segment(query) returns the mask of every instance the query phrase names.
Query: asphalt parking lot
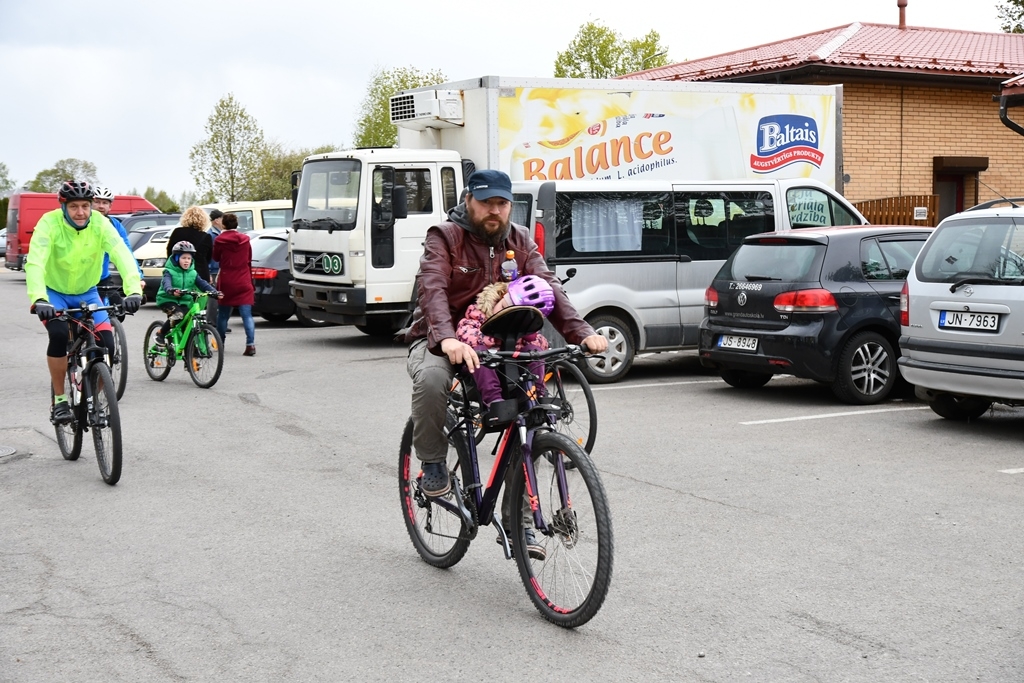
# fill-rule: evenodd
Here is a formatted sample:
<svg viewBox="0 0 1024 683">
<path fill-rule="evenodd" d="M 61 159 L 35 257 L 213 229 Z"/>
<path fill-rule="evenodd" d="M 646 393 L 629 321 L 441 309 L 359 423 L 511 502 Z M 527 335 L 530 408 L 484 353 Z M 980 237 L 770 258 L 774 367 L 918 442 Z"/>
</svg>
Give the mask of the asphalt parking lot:
<svg viewBox="0 0 1024 683">
<path fill-rule="evenodd" d="M 693 353 L 666 354 L 640 359 L 625 383 L 595 388 L 600 424 L 594 456 L 609 494 L 615 530 L 615 571 L 608 599 L 595 620 L 573 632 L 542 621 L 489 532 L 482 533 L 460 565 L 440 571 L 421 563 L 404 531 L 397 493 L 397 445 L 409 410 L 404 348 L 343 328 L 305 329 L 295 323 L 257 323 L 257 356 L 244 359 L 241 322 L 233 322 L 222 379 L 211 390 L 197 389 L 179 365 L 162 384 L 148 380 L 141 367 L 142 333 L 161 314 L 150 304 L 126 324 L 131 352 L 128 387 L 121 404 L 125 449 L 124 473 L 117 487 L 106 487 L 88 450 L 77 463 L 62 460 L 49 425 L 44 331 L 28 310 L 23 275 L 0 273 L 0 445 L 17 449 L 0 461 L 0 681 L 411 680 L 415 678 L 646 681 L 1024 681 L 1024 602 L 1019 597 L 1024 565 L 1024 410 L 997 408 L 976 423 L 948 423 L 911 399 L 861 409 L 837 403 L 826 386 L 780 377 L 756 393 L 734 390 L 699 367 Z"/>
</svg>

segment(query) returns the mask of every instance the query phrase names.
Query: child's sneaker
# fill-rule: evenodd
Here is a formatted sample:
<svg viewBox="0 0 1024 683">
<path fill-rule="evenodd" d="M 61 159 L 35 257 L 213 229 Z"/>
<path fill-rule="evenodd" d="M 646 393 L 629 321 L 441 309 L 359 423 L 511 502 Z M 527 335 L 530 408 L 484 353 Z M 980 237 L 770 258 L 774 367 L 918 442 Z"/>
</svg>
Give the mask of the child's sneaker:
<svg viewBox="0 0 1024 683">
<path fill-rule="evenodd" d="M 157 333 L 154 340 L 155 345 L 157 348 L 162 350 L 166 345 L 165 338 L 163 334 Z"/>
</svg>

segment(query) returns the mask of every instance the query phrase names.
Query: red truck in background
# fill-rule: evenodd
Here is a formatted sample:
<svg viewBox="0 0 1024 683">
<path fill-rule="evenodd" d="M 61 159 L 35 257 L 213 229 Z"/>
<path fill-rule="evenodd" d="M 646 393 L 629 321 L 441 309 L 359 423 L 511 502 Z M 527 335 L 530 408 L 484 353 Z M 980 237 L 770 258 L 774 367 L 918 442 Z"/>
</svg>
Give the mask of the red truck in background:
<svg viewBox="0 0 1024 683">
<path fill-rule="evenodd" d="M 28 253 L 31 237 L 35 227 L 42 215 L 60 206 L 57 193 L 39 193 L 24 191 L 17 191 L 9 197 L 7 221 L 7 243 L 5 259 L 5 268 L 12 270 L 22 270 Z M 160 212 L 155 206 L 143 197 L 134 195 L 116 195 L 110 210 L 110 214 L 129 214 L 142 211 Z"/>
</svg>

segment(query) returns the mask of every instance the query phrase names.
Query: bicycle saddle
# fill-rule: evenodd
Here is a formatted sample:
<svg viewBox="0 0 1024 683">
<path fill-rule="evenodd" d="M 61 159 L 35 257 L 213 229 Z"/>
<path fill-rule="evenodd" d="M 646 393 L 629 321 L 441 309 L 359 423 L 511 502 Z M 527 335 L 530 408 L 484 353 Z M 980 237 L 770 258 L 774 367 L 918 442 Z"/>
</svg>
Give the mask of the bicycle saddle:
<svg viewBox="0 0 1024 683">
<path fill-rule="evenodd" d="M 503 309 L 484 322 L 481 328 L 482 334 L 492 337 L 501 341 L 501 350 L 509 350 L 514 348 L 516 340 L 521 337 L 538 331 L 543 327 L 544 317 L 538 308 L 531 306 L 511 306 Z"/>
</svg>

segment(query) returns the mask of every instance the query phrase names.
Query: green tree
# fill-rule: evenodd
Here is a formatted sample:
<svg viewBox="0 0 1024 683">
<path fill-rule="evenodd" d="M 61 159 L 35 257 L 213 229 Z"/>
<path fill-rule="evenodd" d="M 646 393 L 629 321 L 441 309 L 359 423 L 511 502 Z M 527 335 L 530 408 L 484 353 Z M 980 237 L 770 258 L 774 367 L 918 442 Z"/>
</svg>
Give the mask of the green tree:
<svg viewBox="0 0 1024 683">
<path fill-rule="evenodd" d="M 661 44 L 659 32 L 652 30 L 643 38 L 626 40 L 616 31 L 597 22 L 584 23 L 565 51 L 558 53 L 554 67 L 554 76 L 561 78 L 608 78 L 668 64 L 667 47 Z"/>
<path fill-rule="evenodd" d="M 304 158 L 310 155 L 331 152 L 338 148 L 334 145 L 322 145 L 318 147 L 309 149 L 287 150 L 277 141 L 268 142 L 263 158 L 256 172 L 251 199 L 255 200 L 290 199 L 291 195 L 291 172 L 300 169 Z"/>
<path fill-rule="evenodd" d="M 165 213 L 177 213 L 180 209 L 179 205 L 163 190 L 157 192 L 154 187 L 149 186 L 142 196 L 149 201 L 161 211 Z"/>
<path fill-rule="evenodd" d="M 67 180 L 85 181 L 96 184 L 98 180 L 96 166 L 90 162 L 73 158 L 58 160 L 53 167 L 39 172 L 35 178 L 26 185 L 26 189 L 36 192 L 57 192 L 63 182 Z"/>
<path fill-rule="evenodd" d="M 425 72 L 411 66 L 388 69 L 376 68 L 371 77 L 356 125 L 354 139 L 356 147 L 393 147 L 397 141 L 397 128 L 390 121 L 390 97 L 403 90 L 438 84 L 447 80 L 446 76 L 439 70 Z"/>
<path fill-rule="evenodd" d="M 0 197 L 8 195 L 16 186 L 16 182 L 9 177 L 9 170 L 6 164 L 0 161 Z"/>
<path fill-rule="evenodd" d="M 266 149 L 263 132 L 256 121 L 230 93 L 217 103 L 205 126 L 206 138 L 192 147 L 189 155 L 192 177 L 202 193 L 211 192 L 220 200 L 235 201 L 251 199 L 252 187 L 256 173 Z"/>
<path fill-rule="evenodd" d="M 1001 22 L 1001 30 L 1008 33 L 1024 33 L 1024 0 L 1003 0 L 997 7 L 997 13 L 998 17 Z"/>
<path fill-rule="evenodd" d="M 0 230 L 3 230 L 7 225 L 7 214 L 9 203 L 9 197 L 5 197 L 0 200 Z"/>
<path fill-rule="evenodd" d="M 217 200 L 211 190 L 204 193 L 193 191 L 184 191 L 178 199 L 177 203 L 180 208 L 186 208 L 190 206 L 195 206 L 215 203 Z"/>
</svg>

